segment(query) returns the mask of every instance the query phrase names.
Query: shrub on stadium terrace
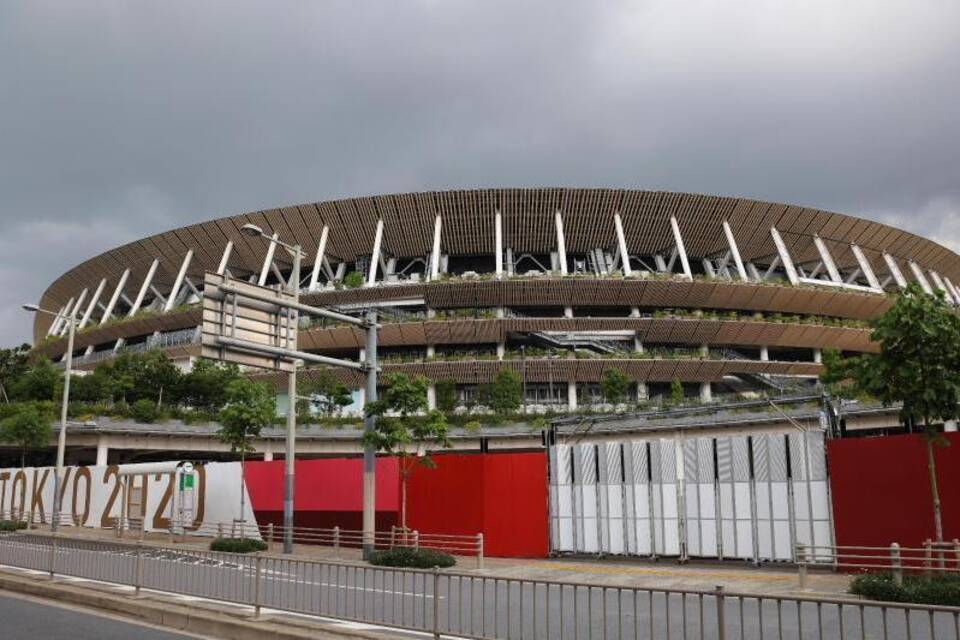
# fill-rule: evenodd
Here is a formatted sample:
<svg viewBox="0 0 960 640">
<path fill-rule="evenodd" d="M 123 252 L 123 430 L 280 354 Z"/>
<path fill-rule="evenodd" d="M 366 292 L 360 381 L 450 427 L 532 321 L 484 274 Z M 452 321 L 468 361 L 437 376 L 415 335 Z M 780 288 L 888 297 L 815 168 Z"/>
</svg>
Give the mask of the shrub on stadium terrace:
<svg viewBox="0 0 960 640">
<path fill-rule="evenodd" d="M 435 567 L 444 568 L 454 566 L 457 562 L 452 555 L 432 549 L 408 547 L 404 546 L 373 552 L 368 560 L 371 564 L 381 566 L 418 568 L 427 569 Z"/>
</svg>

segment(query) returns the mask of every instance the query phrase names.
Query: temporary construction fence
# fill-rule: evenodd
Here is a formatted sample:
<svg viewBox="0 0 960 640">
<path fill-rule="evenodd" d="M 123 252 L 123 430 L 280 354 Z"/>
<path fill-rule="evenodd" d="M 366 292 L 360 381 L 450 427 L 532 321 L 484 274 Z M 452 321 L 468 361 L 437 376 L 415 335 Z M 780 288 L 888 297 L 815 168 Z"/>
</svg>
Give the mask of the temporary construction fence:
<svg viewBox="0 0 960 640">
<path fill-rule="evenodd" d="M 446 636 L 542 640 L 672 638 L 708 640 L 780 638 L 912 638 L 916 640 L 960 640 L 960 608 L 859 601 L 850 599 L 735 593 L 719 587 L 713 590 L 654 589 L 543 580 L 524 580 L 457 571 L 398 569 L 336 562 L 295 559 L 272 555 L 240 555 L 33 534 L 0 534 L 0 565 L 42 572 L 50 576 L 63 575 L 143 589 L 248 605 L 258 615 L 265 609 L 334 618 Z"/>
<path fill-rule="evenodd" d="M 833 545 L 832 519 L 824 450 L 824 434 L 818 430 L 717 437 L 664 437 L 600 443 L 560 444 L 550 447 L 550 532 L 553 552 L 716 558 L 737 558 L 755 561 L 795 561 L 796 544 L 805 544 L 814 550 L 811 560 L 819 560 L 816 547 Z"/>
</svg>

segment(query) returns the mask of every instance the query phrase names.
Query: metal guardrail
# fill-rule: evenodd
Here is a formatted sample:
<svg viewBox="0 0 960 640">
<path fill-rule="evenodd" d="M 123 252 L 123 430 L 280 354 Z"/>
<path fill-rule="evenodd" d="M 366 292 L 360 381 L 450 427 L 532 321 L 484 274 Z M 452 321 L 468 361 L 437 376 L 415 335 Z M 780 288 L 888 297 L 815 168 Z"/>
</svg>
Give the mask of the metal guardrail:
<svg viewBox="0 0 960 640">
<path fill-rule="evenodd" d="M 828 567 L 835 571 L 858 573 L 882 572 L 891 574 L 898 585 L 902 583 L 904 574 L 960 574 L 960 538 L 940 543 L 928 539 L 919 547 L 902 547 L 896 542 L 887 547 L 857 546 L 796 545 L 796 552 L 799 587 L 805 588 L 810 567 Z"/>
<path fill-rule="evenodd" d="M 860 601 L 848 599 L 735 593 L 719 587 L 713 590 L 653 589 L 568 582 L 516 579 L 448 571 L 386 568 L 365 565 L 288 558 L 269 555 L 246 555 L 196 551 L 23 533 L 0 535 L 0 564 L 43 572 L 50 576 L 63 575 L 129 586 L 251 606 L 258 615 L 263 608 L 347 620 L 387 627 L 468 638 L 625 640 L 643 637 L 724 640 L 736 638 L 867 638 L 933 640 L 960 638 L 960 608 Z"/>
<path fill-rule="evenodd" d="M 484 558 L 484 537 L 482 533 L 471 535 L 424 533 L 414 530 L 393 527 L 388 531 L 375 531 L 371 543 L 375 549 L 386 549 L 398 547 L 409 547 L 435 550 L 458 556 L 475 558 L 477 568 L 483 568 Z M 262 524 L 237 520 L 228 522 L 208 522 L 195 527 L 184 527 L 182 523 L 174 522 L 167 532 L 171 543 L 186 536 L 195 536 L 237 538 L 249 537 L 259 539 L 267 543 L 269 549 L 280 548 L 284 537 L 284 526 L 271 523 Z M 365 541 L 362 530 L 343 529 L 339 527 L 327 528 L 293 527 L 293 543 L 305 545 L 331 547 L 334 557 L 339 557 L 341 550 L 362 548 Z M 53 514 L 27 511 L 22 513 L 3 509 L 0 513 L 0 520 L 11 520 L 24 522 L 29 530 L 51 523 Z M 117 517 L 111 529 L 117 538 L 122 538 L 129 533 L 142 539 L 146 533 L 142 526 L 143 520 L 139 518 L 121 518 Z M 61 512 L 59 522 L 62 528 L 76 525 L 72 515 Z"/>
</svg>

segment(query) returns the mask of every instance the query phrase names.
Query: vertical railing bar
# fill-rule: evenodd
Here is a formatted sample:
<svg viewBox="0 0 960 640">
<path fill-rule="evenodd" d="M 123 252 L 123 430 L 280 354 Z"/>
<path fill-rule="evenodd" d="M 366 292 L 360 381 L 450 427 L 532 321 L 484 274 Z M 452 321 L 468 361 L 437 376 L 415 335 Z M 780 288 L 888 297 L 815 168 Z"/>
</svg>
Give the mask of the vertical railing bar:
<svg viewBox="0 0 960 640">
<path fill-rule="evenodd" d="M 648 593 L 649 621 L 649 636 L 650 640 L 653 640 L 654 636 L 654 605 L 653 592 L 651 589 Z"/>
<path fill-rule="evenodd" d="M 843 624 L 843 606 L 844 605 L 840 604 L 836 606 L 838 610 L 839 630 L 840 640 L 843 640 L 845 636 L 845 632 Z"/>
<path fill-rule="evenodd" d="M 665 616 L 665 620 L 667 636 L 667 640 L 669 640 L 672 636 L 671 623 L 670 600 L 670 592 L 664 592 Z"/>
<path fill-rule="evenodd" d="M 818 634 L 819 640 L 823 640 L 823 633 L 822 610 L 822 603 L 818 602 L 817 605 Z"/>
<path fill-rule="evenodd" d="M 778 635 L 778 640 L 783 640 L 783 634 L 782 611 L 782 599 L 778 598 L 776 599 L 777 606 L 777 613 Z"/>
<path fill-rule="evenodd" d="M 687 615 L 686 611 L 687 597 L 688 593 L 684 592 L 680 594 L 681 606 L 682 635 L 683 640 L 687 640 Z"/>
<path fill-rule="evenodd" d="M 764 640 L 763 639 L 765 635 L 764 630 L 763 598 L 757 598 L 758 609 L 759 629 L 760 633 L 759 636 L 760 640 Z"/>
<path fill-rule="evenodd" d="M 745 636 L 744 607 L 744 597 L 738 597 L 739 620 L 740 640 L 744 640 Z"/>
<path fill-rule="evenodd" d="M 861 640 L 866 640 L 865 617 L 864 608 L 864 604 L 859 604 L 859 613 L 861 633 Z M 931 640 L 933 640 L 933 635 L 931 635 Z"/>
</svg>

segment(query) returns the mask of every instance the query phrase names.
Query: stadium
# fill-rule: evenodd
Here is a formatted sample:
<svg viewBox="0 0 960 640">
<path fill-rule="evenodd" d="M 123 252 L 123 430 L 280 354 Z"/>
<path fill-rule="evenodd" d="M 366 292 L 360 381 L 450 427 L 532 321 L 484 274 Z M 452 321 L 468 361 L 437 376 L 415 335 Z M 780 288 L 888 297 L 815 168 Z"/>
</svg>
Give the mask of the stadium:
<svg viewBox="0 0 960 640">
<path fill-rule="evenodd" d="M 321 202 L 222 218 L 147 237 L 91 258 L 58 278 L 44 293 L 39 306 L 60 314 L 36 314 L 36 351 L 63 362 L 68 334 L 63 317 L 77 317 L 73 363 L 88 371 L 125 353 L 160 350 L 186 371 L 202 355 L 204 282 L 212 272 L 250 283 L 289 289 L 294 266 L 285 246 L 302 246 L 300 301 L 351 313 L 375 307 L 379 314 L 377 361 L 381 371 L 427 378 L 429 404 L 458 419 L 449 451 L 432 451 L 435 467 L 412 474 L 410 524 L 421 533 L 483 535 L 490 555 L 539 557 L 562 553 L 782 561 L 796 560 L 796 546 L 919 544 L 930 535 L 928 468 L 918 439 L 900 430 L 896 407 L 868 401 L 834 407 L 816 387 L 825 349 L 851 354 L 874 351 L 869 322 L 891 306 L 898 291 L 913 284 L 960 304 L 960 257 L 934 242 L 876 222 L 810 208 L 745 199 L 646 191 L 560 188 L 467 190 L 377 196 Z M 364 405 L 362 372 L 345 368 L 331 371 L 353 394 L 336 426 L 301 424 L 297 436 L 297 523 L 318 527 L 359 527 L 360 414 Z M 144 460 L 233 460 L 214 423 L 144 422 L 114 415 L 69 425 L 67 462 L 100 470 Z M 244 462 L 253 516 L 259 524 L 280 522 L 282 428 L 267 428 L 255 444 L 260 460 Z M 353 324 L 325 320 L 300 323 L 297 350 L 356 361 L 364 360 L 364 330 Z M 398 521 L 400 476 L 394 459 L 385 454 L 378 459 L 377 526 L 384 530 Z M 509 415 L 491 416 L 489 389 L 509 369 L 522 404 Z M 957 446 L 936 453 L 946 504 L 955 499 Z M 246 372 L 275 385 L 279 414 L 287 411 L 286 375 L 264 368 Z M 604 384 L 612 371 L 628 389 L 613 403 Z M 10 504 L 28 493 L 25 473 L 16 493 L 0 498 Z M 900 503 L 904 517 L 887 519 L 884 504 Z M 321 369 L 308 367 L 301 374 L 317 378 Z M 241 230 L 250 224 L 260 229 L 254 237 Z M 949 528 L 958 511 L 947 509 Z"/>
<path fill-rule="evenodd" d="M 421 375 L 444 388 L 442 401 L 462 411 L 482 406 L 481 388 L 506 367 L 522 376 L 526 410 L 563 411 L 604 406 L 599 384 L 604 371 L 614 368 L 630 378 L 632 401 L 656 404 L 679 385 L 686 397 L 703 401 L 796 390 L 815 382 L 824 348 L 856 353 L 873 350 L 866 323 L 891 305 L 890 294 L 916 280 L 927 292 L 940 288 L 951 302 L 960 304 L 960 256 L 929 240 L 883 224 L 818 209 L 738 198 L 634 190 L 548 188 L 459 190 L 360 197 L 279 208 L 216 219 L 143 238 L 93 257 L 58 277 L 43 294 L 40 306 L 78 317 L 74 366 L 89 369 L 121 352 L 160 348 L 186 369 L 200 352 L 200 301 L 205 270 L 268 285 L 287 284 L 292 267 L 289 255 L 272 243 L 240 233 L 248 222 L 307 252 L 300 286 L 303 302 L 347 309 L 376 304 L 390 308 L 381 318 L 379 357 L 384 372 Z M 300 326 L 299 349 L 362 360 L 363 331 L 329 322 Z M 57 361 L 66 351 L 66 323 L 37 313 L 33 331 L 38 350 Z M 335 373 L 356 390 L 354 412 L 362 405 L 361 374 L 344 370 Z"/>
</svg>

